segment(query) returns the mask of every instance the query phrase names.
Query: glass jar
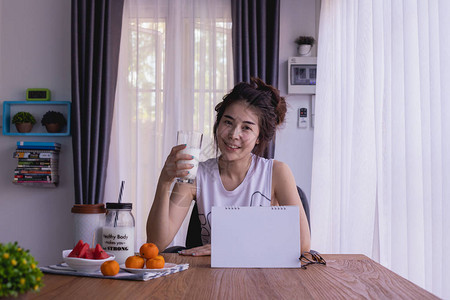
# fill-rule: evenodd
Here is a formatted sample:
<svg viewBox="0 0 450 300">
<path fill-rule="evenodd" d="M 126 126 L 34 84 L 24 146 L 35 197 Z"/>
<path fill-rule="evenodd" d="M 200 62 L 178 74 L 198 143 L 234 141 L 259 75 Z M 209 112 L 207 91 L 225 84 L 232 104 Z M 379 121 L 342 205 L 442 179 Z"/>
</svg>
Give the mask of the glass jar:
<svg viewBox="0 0 450 300">
<path fill-rule="evenodd" d="M 102 246 L 105 251 L 113 253 L 115 256 L 115 260 L 120 264 L 125 263 L 126 258 L 135 254 L 134 235 L 135 237 L 135 221 L 131 211 L 132 207 L 132 203 L 106 203 L 106 216 L 105 225 L 103 226 L 102 239 Z"/>
</svg>

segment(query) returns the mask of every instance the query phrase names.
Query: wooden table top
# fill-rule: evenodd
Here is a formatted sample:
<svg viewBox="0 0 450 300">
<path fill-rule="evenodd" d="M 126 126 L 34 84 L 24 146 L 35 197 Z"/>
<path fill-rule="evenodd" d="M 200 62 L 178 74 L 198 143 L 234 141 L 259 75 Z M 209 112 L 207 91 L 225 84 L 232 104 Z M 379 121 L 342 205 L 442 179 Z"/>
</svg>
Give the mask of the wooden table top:
<svg viewBox="0 0 450 300">
<path fill-rule="evenodd" d="M 167 262 L 176 263 L 189 263 L 189 269 L 178 273 L 147 281 L 136 281 L 92 278 L 62 275 L 45 274 L 43 280 L 44 286 L 39 293 L 28 293 L 26 298 L 33 299 L 136 299 L 292 299 L 348 299 L 352 298 L 383 299 L 401 298 L 406 299 L 438 299 L 437 297 L 363 255 L 340 254 L 336 255 L 323 255 L 328 265 L 311 265 L 304 269 L 246 269 L 210 268 L 210 257 L 188 257 L 175 254 L 163 254 Z"/>
</svg>

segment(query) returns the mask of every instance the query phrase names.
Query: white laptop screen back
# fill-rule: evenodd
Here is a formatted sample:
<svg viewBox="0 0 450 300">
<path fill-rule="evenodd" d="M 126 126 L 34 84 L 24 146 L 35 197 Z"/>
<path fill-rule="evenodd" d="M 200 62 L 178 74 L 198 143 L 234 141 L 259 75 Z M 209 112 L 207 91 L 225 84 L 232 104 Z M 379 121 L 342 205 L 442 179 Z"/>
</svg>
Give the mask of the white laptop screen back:
<svg viewBox="0 0 450 300">
<path fill-rule="evenodd" d="M 297 268 L 301 266 L 299 259 L 300 255 L 300 243 L 299 210 L 298 206 L 275 206 L 271 207 L 213 207 L 211 222 L 212 231 L 211 238 L 211 267 L 248 268 Z"/>
</svg>

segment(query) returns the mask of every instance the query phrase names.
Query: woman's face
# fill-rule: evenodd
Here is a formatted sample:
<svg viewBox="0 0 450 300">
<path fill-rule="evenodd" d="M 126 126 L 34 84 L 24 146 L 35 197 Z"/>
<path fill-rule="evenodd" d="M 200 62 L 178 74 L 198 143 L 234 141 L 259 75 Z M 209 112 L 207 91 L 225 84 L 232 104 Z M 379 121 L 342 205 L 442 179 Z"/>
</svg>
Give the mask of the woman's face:
<svg viewBox="0 0 450 300">
<path fill-rule="evenodd" d="M 258 141 L 259 131 L 259 124 L 258 116 L 254 108 L 248 105 L 243 100 L 230 105 L 226 108 L 217 128 L 217 138 L 218 146 L 221 152 L 222 159 L 226 161 L 231 161 L 246 158 L 251 152 Z"/>
</svg>

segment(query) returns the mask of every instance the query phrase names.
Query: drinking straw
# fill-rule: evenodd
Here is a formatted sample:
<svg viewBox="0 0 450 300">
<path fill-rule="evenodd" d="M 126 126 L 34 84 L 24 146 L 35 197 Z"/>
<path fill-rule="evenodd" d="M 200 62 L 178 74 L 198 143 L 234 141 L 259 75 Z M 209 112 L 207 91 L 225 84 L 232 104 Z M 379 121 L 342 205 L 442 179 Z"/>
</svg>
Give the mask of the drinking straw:
<svg viewBox="0 0 450 300">
<path fill-rule="evenodd" d="M 125 181 L 123 179 L 121 182 L 121 186 L 119 194 L 118 203 L 122 203 L 121 202 L 123 191 Z M 117 226 L 118 212 L 116 212 L 114 224 L 114 228 L 115 227 Z"/>
<path fill-rule="evenodd" d="M 123 180 L 122 179 L 121 184 L 120 192 L 119 194 L 118 203 L 121 203 L 122 195 L 125 181 Z"/>
<path fill-rule="evenodd" d="M 93 249 L 94 247 L 95 249 L 95 230 L 93 234 L 92 245 L 91 243 Z"/>
</svg>

